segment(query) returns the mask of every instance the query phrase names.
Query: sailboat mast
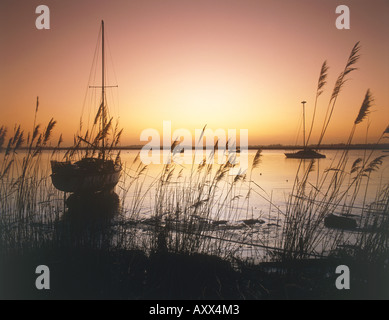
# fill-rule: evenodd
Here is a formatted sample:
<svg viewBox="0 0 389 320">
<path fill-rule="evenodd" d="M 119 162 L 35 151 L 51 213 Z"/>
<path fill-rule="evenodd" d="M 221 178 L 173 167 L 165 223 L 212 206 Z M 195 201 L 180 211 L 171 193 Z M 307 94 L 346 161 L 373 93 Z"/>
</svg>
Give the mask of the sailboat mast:
<svg viewBox="0 0 389 320">
<path fill-rule="evenodd" d="M 303 104 L 303 145 L 304 149 L 306 148 L 305 131 L 305 105 L 306 101 L 302 101 L 301 103 Z"/>
<path fill-rule="evenodd" d="M 102 98 L 103 108 L 104 106 L 104 95 L 105 91 L 104 84 L 104 66 L 105 62 L 104 60 L 105 56 L 104 49 L 104 22 L 102 19 Z"/>
<path fill-rule="evenodd" d="M 102 29 L 102 111 L 102 128 L 100 129 L 104 130 L 106 122 L 105 116 L 106 112 L 105 107 L 105 87 L 104 76 L 105 78 L 104 72 L 105 68 L 105 64 L 104 39 L 104 22 L 103 19 L 101 23 Z M 103 159 L 105 159 L 105 140 L 103 137 L 102 142 L 102 151 Z"/>
</svg>

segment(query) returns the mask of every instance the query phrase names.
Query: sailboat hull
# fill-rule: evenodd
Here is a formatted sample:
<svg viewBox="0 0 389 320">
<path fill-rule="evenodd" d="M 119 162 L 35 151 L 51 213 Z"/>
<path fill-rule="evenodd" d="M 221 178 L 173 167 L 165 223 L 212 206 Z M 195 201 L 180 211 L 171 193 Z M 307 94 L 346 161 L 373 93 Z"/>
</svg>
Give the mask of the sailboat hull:
<svg viewBox="0 0 389 320">
<path fill-rule="evenodd" d="M 117 184 L 120 178 L 121 168 L 115 167 L 109 169 L 105 168 L 98 170 L 93 169 L 85 170 L 77 165 L 66 162 L 51 161 L 52 169 L 51 179 L 54 187 L 61 191 L 72 193 L 88 193 L 111 192 Z"/>
<path fill-rule="evenodd" d="M 326 158 L 326 156 L 315 151 L 310 149 L 306 149 L 308 150 L 303 150 L 293 153 L 285 153 L 285 156 L 288 158 L 301 159 L 315 159 Z"/>
</svg>

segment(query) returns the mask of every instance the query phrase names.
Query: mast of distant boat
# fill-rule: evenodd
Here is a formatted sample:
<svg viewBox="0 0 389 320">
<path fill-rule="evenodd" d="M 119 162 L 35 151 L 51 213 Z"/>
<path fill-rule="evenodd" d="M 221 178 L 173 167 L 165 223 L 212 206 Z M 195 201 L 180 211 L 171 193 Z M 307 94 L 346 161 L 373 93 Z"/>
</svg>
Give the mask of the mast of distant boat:
<svg viewBox="0 0 389 320">
<path fill-rule="evenodd" d="M 303 104 L 303 147 L 305 151 L 306 148 L 305 132 L 305 105 L 306 101 L 302 101 L 301 103 Z"/>
</svg>

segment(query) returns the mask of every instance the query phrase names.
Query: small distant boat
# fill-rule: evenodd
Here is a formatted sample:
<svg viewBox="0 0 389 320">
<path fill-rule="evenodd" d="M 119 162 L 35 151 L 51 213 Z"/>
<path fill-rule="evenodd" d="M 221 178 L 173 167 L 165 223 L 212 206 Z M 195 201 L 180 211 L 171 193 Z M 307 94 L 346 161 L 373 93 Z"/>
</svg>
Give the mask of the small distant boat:
<svg viewBox="0 0 389 320">
<path fill-rule="evenodd" d="M 314 150 L 310 148 L 304 148 L 306 149 L 293 153 L 285 153 L 285 156 L 288 158 L 303 159 L 311 159 L 322 158 L 326 158 L 326 156 L 322 154 L 321 154 Z"/>
<path fill-rule="evenodd" d="M 107 132 L 110 126 L 110 122 L 107 118 L 107 108 L 105 96 L 105 91 L 106 87 L 104 81 L 104 23 L 102 20 L 101 24 L 102 46 L 102 69 L 101 102 L 95 120 L 95 125 L 99 127 L 99 131 L 95 137 L 87 141 L 83 138 L 79 137 L 79 141 L 86 143 L 89 151 L 78 161 L 51 161 L 51 167 L 52 171 L 51 178 L 53 184 L 58 190 L 71 193 L 81 194 L 85 193 L 90 194 L 102 192 L 112 192 L 119 180 L 122 168 L 119 155 L 117 154 L 115 160 L 112 160 L 112 144 L 108 147 Z M 118 135 L 112 139 L 117 141 L 118 141 Z"/>
<path fill-rule="evenodd" d="M 313 149 L 308 147 L 306 144 L 305 133 L 305 105 L 306 101 L 302 101 L 303 107 L 303 150 L 291 153 L 285 153 L 286 158 L 301 159 L 315 159 L 326 158 L 326 156 L 322 154 L 321 154 Z"/>
</svg>

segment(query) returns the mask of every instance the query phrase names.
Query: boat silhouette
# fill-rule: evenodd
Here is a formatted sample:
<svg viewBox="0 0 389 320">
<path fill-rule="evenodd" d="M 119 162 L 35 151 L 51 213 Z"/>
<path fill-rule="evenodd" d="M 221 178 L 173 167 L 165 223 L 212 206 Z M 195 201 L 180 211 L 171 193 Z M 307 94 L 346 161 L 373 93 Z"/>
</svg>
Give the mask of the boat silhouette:
<svg viewBox="0 0 389 320">
<path fill-rule="evenodd" d="M 326 158 L 326 156 L 316 151 L 312 148 L 308 147 L 306 142 L 305 135 L 305 105 L 306 101 L 302 101 L 303 107 L 303 150 L 302 150 L 295 152 L 289 153 L 285 153 L 286 158 L 303 159 L 311 159 Z"/>
<path fill-rule="evenodd" d="M 101 89 L 101 101 L 95 119 L 94 124 L 98 129 L 96 134 L 92 137 L 87 134 L 84 137 L 78 136 L 74 147 L 69 150 L 67 154 L 70 158 L 77 152 L 84 152 L 83 156 L 77 161 L 68 160 L 64 161 L 51 161 L 51 167 L 52 171 L 51 178 L 53 184 L 58 190 L 71 193 L 87 193 L 112 192 L 117 184 L 119 180 L 122 168 L 119 153 L 118 153 L 113 161 L 113 147 L 118 143 L 121 132 L 115 133 L 110 144 L 108 140 L 108 132 L 111 126 L 112 118 L 108 119 L 108 109 L 105 96 L 105 90 L 107 87 L 104 80 L 105 63 L 104 42 L 104 21 L 101 21 L 102 78 Z M 83 143 L 87 147 L 80 147 Z"/>
</svg>

